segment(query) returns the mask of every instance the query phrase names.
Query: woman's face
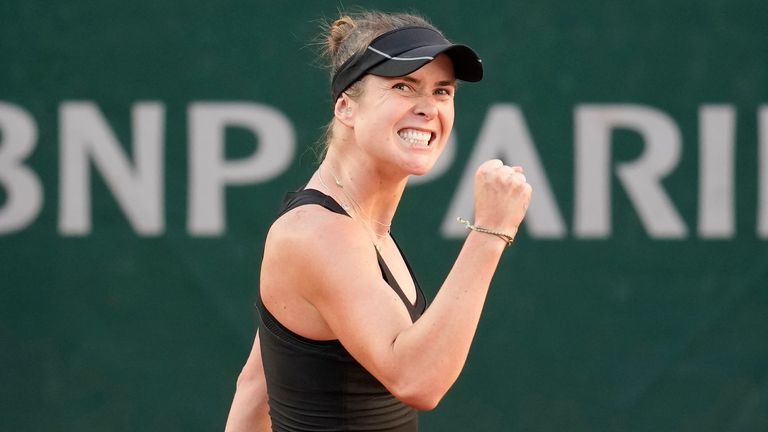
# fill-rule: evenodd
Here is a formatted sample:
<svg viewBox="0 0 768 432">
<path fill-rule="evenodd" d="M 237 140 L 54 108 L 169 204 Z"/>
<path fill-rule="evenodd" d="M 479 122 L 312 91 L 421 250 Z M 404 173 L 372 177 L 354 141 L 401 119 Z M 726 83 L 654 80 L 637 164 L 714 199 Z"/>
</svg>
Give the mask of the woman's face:
<svg viewBox="0 0 768 432">
<path fill-rule="evenodd" d="M 448 56 L 441 54 L 432 61 L 409 75 L 393 78 L 368 75 L 363 82 L 363 94 L 355 101 L 350 102 L 352 125 L 356 143 L 378 162 L 384 164 L 380 168 L 402 171 L 396 174 L 421 175 L 430 170 L 442 152 L 452 128 L 454 119 L 454 97 L 456 85 L 452 62 Z"/>
</svg>

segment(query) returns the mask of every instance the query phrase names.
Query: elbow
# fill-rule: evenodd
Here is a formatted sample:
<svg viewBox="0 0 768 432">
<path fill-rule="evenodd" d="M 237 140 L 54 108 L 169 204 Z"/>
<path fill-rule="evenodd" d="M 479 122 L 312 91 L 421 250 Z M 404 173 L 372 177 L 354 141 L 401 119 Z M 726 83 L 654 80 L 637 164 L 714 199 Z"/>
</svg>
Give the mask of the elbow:
<svg viewBox="0 0 768 432">
<path fill-rule="evenodd" d="M 255 389 L 262 389 L 266 390 L 266 385 L 263 375 L 263 373 L 259 374 L 244 368 L 238 376 L 236 382 L 236 390 Z"/>
<path fill-rule="evenodd" d="M 430 411 L 435 409 L 446 393 L 448 389 L 443 389 L 439 386 L 424 385 L 422 382 L 417 384 L 404 385 L 396 387 L 392 393 L 398 399 L 405 404 L 415 409 L 422 411 Z"/>
<path fill-rule="evenodd" d="M 260 367 L 255 367 L 253 364 L 247 363 L 243 368 L 239 374 L 236 381 L 236 390 L 239 392 L 248 392 L 252 393 L 257 392 L 262 393 L 266 393 L 266 382 L 263 369 Z"/>
</svg>

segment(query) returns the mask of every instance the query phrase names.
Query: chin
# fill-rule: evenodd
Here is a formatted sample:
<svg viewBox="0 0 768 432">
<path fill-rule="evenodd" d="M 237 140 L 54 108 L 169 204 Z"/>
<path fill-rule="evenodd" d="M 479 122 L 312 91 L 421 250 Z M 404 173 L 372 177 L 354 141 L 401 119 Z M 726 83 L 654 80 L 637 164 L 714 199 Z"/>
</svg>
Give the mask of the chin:
<svg viewBox="0 0 768 432">
<path fill-rule="evenodd" d="M 432 164 L 413 167 L 407 171 L 409 171 L 409 175 L 414 176 L 422 176 L 427 174 L 431 171 L 435 164 L 431 163 Z"/>
<path fill-rule="evenodd" d="M 413 155 L 409 158 L 401 160 L 401 168 L 408 176 L 422 176 L 431 172 L 438 160 L 440 153 L 425 154 Z"/>
</svg>

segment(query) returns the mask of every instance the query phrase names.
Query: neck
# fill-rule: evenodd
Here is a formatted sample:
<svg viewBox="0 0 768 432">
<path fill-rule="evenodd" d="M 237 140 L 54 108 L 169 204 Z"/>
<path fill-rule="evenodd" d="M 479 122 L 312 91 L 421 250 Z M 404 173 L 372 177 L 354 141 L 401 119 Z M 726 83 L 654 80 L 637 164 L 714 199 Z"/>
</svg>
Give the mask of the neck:
<svg viewBox="0 0 768 432">
<path fill-rule="evenodd" d="M 352 158 L 343 158 L 330 149 L 327 156 L 310 182 L 310 186 L 322 189 L 344 205 L 351 207 L 353 211 L 368 222 L 370 229 L 374 231 L 377 236 L 387 235 L 391 223 L 407 182 L 407 177 L 388 176 L 376 169 L 372 164 L 359 161 Z"/>
</svg>

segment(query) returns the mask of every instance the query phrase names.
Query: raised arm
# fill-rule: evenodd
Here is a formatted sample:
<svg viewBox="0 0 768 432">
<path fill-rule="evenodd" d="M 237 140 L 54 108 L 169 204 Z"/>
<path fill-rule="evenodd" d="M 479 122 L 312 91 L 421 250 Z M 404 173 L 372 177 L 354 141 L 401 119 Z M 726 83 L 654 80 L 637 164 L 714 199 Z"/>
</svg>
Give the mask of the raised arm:
<svg viewBox="0 0 768 432">
<path fill-rule="evenodd" d="M 434 408 L 457 378 L 465 362 L 479 319 L 490 283 L 506 244 L 503 240 L 493 235 L 475 232 L 470 233 L 451 271 L 428 310 L 416 323 L 412 323 L 399 298 L 382 279 L 371 244 L 352 220 L 338 220 L 344 216 L 334 215 L 338 219 L 329 222 L 320 221 L 312 236 L 299 232 L 283 238 L 284 243 L 276 246 L 289 254 L 270 254 L 264 265 L 283 265 L 287 262 L 297 262 L 301 269 L 295 282 L 307 281 L 300 295 L 318 311 L 330 331 L 359 362 L 403 402 L 422 410 Z M 531 193 L 521 169 L 504 166 L 500 161 L 488 161 L 479 168 L 476 175 L 475 200 L 475 224 L 514 236 L 526 212 Z"/>
<path fill-rule="evenodd" d="M 408 384 L 406 392 L 417 400 L 425 402 L 427 407 L 434 407 L 455 381 L 464 365 L 478 324 L 490 283 L 506 244 L 502 239 L 490 234 L 471 231 L 467 238 L 453 267 L 433 302 L 416 324 L 400 332 L 391 349 L 398 355 L 409 359 L 410 373 L 405 379 Z M 504 167 L 500 160 L 485 162 L 477 171 L 475 193 L 475 225 L 514 236 L 527 210 L 532 191 L 520 167 Z"/>
</svg>

